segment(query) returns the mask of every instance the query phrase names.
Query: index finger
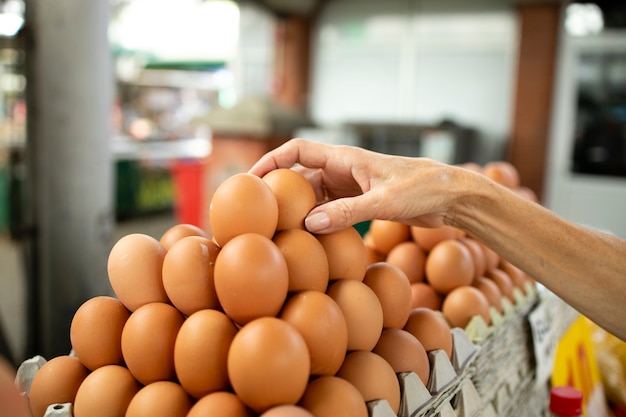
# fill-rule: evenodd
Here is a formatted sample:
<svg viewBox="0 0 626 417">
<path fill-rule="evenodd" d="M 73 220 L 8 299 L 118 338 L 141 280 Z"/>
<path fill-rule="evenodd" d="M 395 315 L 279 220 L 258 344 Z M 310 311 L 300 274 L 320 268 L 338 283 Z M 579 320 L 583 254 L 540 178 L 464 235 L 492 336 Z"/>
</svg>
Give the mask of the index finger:
<svg viewBox="0 0 626 417">
<path fill-rule="evenodd" d="M 261 177 L 272 170 L 280 168 L 290 168 L 298 163 L 303 166 L 310 168 L 321 168 L 325 167 L 330 151 L 330 145 L 307 141 L 307 140 L 296 138 L 290 140 L 284 144 L 262 156 L 253 166 L 248 172 Z"/>
</svg>

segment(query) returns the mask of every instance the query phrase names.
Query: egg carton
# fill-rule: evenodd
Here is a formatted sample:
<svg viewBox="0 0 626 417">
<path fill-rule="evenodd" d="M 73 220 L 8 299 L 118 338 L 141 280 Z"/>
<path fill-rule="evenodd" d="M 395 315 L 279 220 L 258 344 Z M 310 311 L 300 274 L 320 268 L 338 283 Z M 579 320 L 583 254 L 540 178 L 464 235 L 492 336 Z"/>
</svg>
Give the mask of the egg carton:
<svg viewBox="0 0 626 417">
<path fill-rule="evenodd" d="M 406 372 L 398 374 L 401 392 L 401 399 L 399 413 L 395 414 L 386 400 L 377 400 L 368 402 L 369 417 L 424 417 L 437 416 L 440 409 L 449 403 L 463 391 L 467 381 L 471 382 L 472 364 L 481 349 L 470 341 L 463 329 L 453 327 L 451 331 L 453 340 L 453 348 L 451 358 L 449 358 L 446 352 L 440 349 L 428 352 L 431 371 L 426 385 L 414 372 Z M 471 417 L 471 414 L 463 414 L 463 417 Z M 470 394 L 460 394 L 466 397 Z"/>
</svg>

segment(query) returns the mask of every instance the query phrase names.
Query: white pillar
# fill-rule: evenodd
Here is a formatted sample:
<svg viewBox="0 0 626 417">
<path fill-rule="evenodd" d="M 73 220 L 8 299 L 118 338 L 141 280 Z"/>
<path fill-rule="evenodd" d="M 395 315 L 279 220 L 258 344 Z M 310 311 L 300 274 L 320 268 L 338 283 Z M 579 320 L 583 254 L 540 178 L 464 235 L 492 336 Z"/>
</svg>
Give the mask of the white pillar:
<svg viewBox="0 0 626 417">
<path fill-rule="evenodd" d="M 34 273 L 32 278 L 37 307 L 35 328 L 38 333 L 36 346 L 46 358 L 69 353 L 69 326 L 75 310 L 88 298 L 111 293 L 105 269 L 111 245 L 111 235 L 114 222 L 113 165 L 110 135 L 111 131 L 110 114 L 114 88 L 112 65 L 107 33 L 110 15 L 110 3 L 106 0 L 33 0 L 27 3 L 27 23 L 31 41 L 27 53 L 29 64 L 29 102 L 27 150 L 29 154 L 32 189 L 31 220 L 34 224 Z"/>
</svg>

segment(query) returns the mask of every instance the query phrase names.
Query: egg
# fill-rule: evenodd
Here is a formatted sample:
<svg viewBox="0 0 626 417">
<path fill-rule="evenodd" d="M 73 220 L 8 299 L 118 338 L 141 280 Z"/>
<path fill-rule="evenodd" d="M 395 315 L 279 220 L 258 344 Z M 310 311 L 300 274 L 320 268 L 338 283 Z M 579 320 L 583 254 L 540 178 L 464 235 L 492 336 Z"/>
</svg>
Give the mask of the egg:
<svg viewBox="0 0 626 417">
<path fill-rule="evenodd" d="M 307 410 L 303 408 L 296 405 L 278 405 L 262 413 L 260 417 L 316 417 L 311 413 Z"/>
<path fill-rule="evenodd" d="M 365 245 L 359 232 L 353 227 L 348 227 L 333 233 L 315 235 L 324 248 L 327 256 L 329 267 L 329 277 L 331 280 L 342 279 L 348 279 L 362 281 L 364 277 L 365 271 L 367 265 Z"/>
<path fill-rule="evenodd" d="M 368 351 L 361 350 L 350 352 L 346 357 L 344 362 L 337 374 L 338 377 L 345 379 L 357 388 L 366 402 L 376 400 L 386 400 L 389 404 L 394 413 L 398 414 L 400 403 L 400 388 L 397 376 L 390 364 L 378 354 Z"/>
<path fill-rule="evenodd" d="M 496 268 L 490 270 L 485 273 L 485 277 L 491 280 L 496 283 L 500 290 L 503 296 L 513 303 L 515 302 L 514 291 L 513 292 L 514 286 L 512 281 L 508 274 L 501 270 Z"/>
<path fill-rule="evenodd" d="M 171 305 L 162 303 L 151 303 L 141 307 L 132 313 L 128 319 L 123 329 L 121 339 L 121 348 L 126 365 L 136 379 L 144 385 L 163 380 L 174 380 L 176 376 L 174 365 L 174 347 L 177 334 L 184 321 L 182 314 Z"/>
<path fill-rule="evenodd" d="M 316 196 L 313 188 L 306 178 L 299 173 L 293 170 L 284 168 L 280 168 L 271 171 L 264 175 L 262 179 L 267 183 L 275 195 L 278 205 L 278 220 L 276 228 L 278 231 L 290 229 L 305 229 L 304 220 L 308 213 L 316 204 Z"/>
<path fill-rule="evenodd" d="M 448 239 L 439 243 L 430 251 L 426 260 L 425 269 L 426 277 L 429 284 L 438 292 L 442 294 L 446 294 L 458 286 L 467 285 L 471 284 L 474 276 L 474 262 L 471 254 L 468 248 L 458 240 L 454 239 Z"/>
<path fill-rule="evenodd" d="M 524 287 L 526 282 L 525 277 L 525 273 L 510 262 L 503 258 L 501 258 L 498 268 L 506 273 L 510 277 L 514 287 L 518 288 L 523 291 L 526 289 Z"/>
<path fill-rule="evenodd" d="M 253 417 L 252 413 L 234 393 L 226 391 L 216 391 L 204 396 L 195 403 L 188 412 L 187 417 L 205 417 L 209 416 L 214 417 Z"/>
<path fill-rule="evenodd" d="M 310 374 L 310 357 L 306 343 L 301 334 L 290 324 L 283 320 L 273 317 L 262 317 L 249 322 L 242 327 L 232 341 L 227 360 L 228 375 L 234 391 L 243 402 L 257 413 L 261 413 L 274 406 L 282 404 L 296 404 L 304 393 Z"/>
<path fill-rule="evenodd" d="M 78 389 L 73 407 L 73 417 L 123 417 L 132 399 L 142 386 L 125 367 L 118 365 L 106 365 L 95 370 L 86 377 Z"/>
<path fill-rule="evenodd" d="M 275 195 L 267 183 L 257 176 L 246 173 L 238 173 L 228 178 L 217 187 L 211 199 L 209 210 L 209 221 L 211 232 L 219 246 L 223 247 L 227 242 L 236 236 L 246 233 L 256 233 L 271 239 L 275 232 L 278 221 L 278 205 Z"/>
<path fill-rule="evenodd" d="M 512 189 L 517 189 L 520 184 L 519 172 L 514 165 L 507 161 L 490 161 L 483 166 L 481 173 L 491 179 L 500 184 Z"/>
<path fill-rule="evenodd" d="M 487 325 L 491 323 L 489 309 L 490 305 L 488 300 L 484 294 L 477 288 L 470 286 L 460 286 L 448 293 L 444 299 L 442 305 L 442 312 L 452 327 L 465 328 L 471 319 L 475 316 L 481 316 Z"/>
<path fill-rule="evenodd" d="M 254 233 L 245 233 L 230 240 L 220 251 L 215 261 L 214 274 L 214 282 L 218 299 L 225 313 L 238 324 L 242 325 L 256 318 L 267 316 L 276 316 L 280 310 L 286 299 L 289 281 L 287 264 L 279 248 L 268 238 L 262 235 Z"/>
<path fill-rule="evenodd" d="M 474 267 L 474 279 L 483 276 L 487 268 L 485 254 L 480 243 L 473 239 L 468 237 L 465 237 L 458 240 L 465 245 L 470 252 L 472 256 Z"/>
<path fill-rule="evenodd" d="M 174 364 L 177 377 L 180 384 L 190 395 L 198 399 L 211 392 L 225 390 L 230 387 L 226 365 L 227 357 L 231 342 L 237 332 L 237 328 L 231 320 L 223 313 L 216 310 L 207 309 L 198 311 L 187 318 L 179 329 L 174 346 Z"/>
<path fill-rule="evenodd" d="M 203 229 L 195 225 L 182 223 L 180 224 L 176 224 L 172 226 L 164 232 L 159 241 L 164 248 L 168 250 L 179 240 L 185 237 L 194 236 L 198 236 L 206 238 L 210 238 L 210 234 Z"/>
<path fill-rule="evenodd" d="M 109 254 L 107 267 L 110 284 L 117 297 L 130 311 L 134 311 L 143 305 L 154 302 L 169 303 L 162 281 L 162 267 L 166 251 L 159 241 L 148 235 L 139 233 L 133 233 L 122 237 L 116 242 Z"/>
<path fill-rule="evenodd" d="M 410 235 L 409 226 L 395 221 L 387 220 L 375 219 L 371 221 L 368 231 L 373 246 L 378 252 L 387 255 L 395 246 L 410 239 Z"/>
<path fill-rule="evenodd" d="M 402 328 L 408 318 L 411 308 L 411 289 L 409 281 L 405 273 L 398 267 L 386 262 L 378 262 L 367 267 L 363 283 L 374 291 L 381 305 L 383 312 L 383 327 L 388 328 Z"/>
<path fill-rule="evenodd" d="M 503 309 L 502 304 L 502 298 L 503 296 L 499 286 L 492 280 L 487 278 L 483 276 L 484 277 L 479 277 L 474 280 L 471 285 L 480 290 L 484 294 L 488 301 L 490 305 L 494 307 L 498 313 L 502 313 Z"/>
<path fill-rule="evenodd" d="M 345 318 L 338 304 L 329 296 L 322 292 L 310 290 L 297 293 L 286 302 L 279 317 L 296 328 L 304 338 L 309 351 L 311 363 L 310 370 L 311 375 L 334 375 L 340 367 L 345 357 L 348 343 L 348 330 Z"/>
<path fill-rule="evenodd" d="M 441 306 L 442 299 L 441 295 L 434 290 L 429 284 L 423 282 L 411 283 L 411 294 L 412 298 L 411 305 L 411 309 L 419 307 L 425 307 L 429 308 L 433 310 L 439 310 Z"/>
<path fill-rule="evenodd" d="M 64 355 L 55 357 L 46 362 L 36 373 L 33 379 L 29 395 L 30 403 L 30 407 L 33 417 L 43 417 L 49 405 L 60 403 L 73 403 L 77 392 L 80 386 L 89 373 L 89 370 L 82 364 L 78 358 L 72 356 Z"/>
<path fill-rule="evenodd" d="M 166 253 L 163 264 L 162 273 L 163 286 L 170 301 L 179 311 L 188 316 L 202 309 L 220 308 L 214 284 L 214 271 L 215 261 L 220 248 L 208 238 L 199 236 L 189 236 L 181 239 L 171 246 L 170 250 Z"/>
<path fill-rule="evenodd" d="M 424 274 L 426 259 L 426 253 L 418 244 L 412 241 L 406 241 L 395 246 L 387 255 L 385 261 L 398 267 L 404 272 L 411 283 L 421 282 L 424 281 Z"/>
<path fill-rule="evenodd" d="M 445 225 L 435 228 L 430 228 L 414 226 L 409 227 L 412 239 L 423 249 L 428 252 L 437 244 L 442 241 L 450 239 L 457 239 L 460 235 L 460 230 L 451 226 Z"/>
<path fill-rule="evenodd" d="M 334 417 L 338 416 L 349 417 L 368 417 L 368 409 L 362 395 L 356 387 L 345 379 L 334 376 L 321 376 L 310 381 L 299 403 L 299 405 L 308 410 L 317 417 Z"/>
<path fill-rule="evenodd" d="M 402 329 L 392 328 L 388 328 L 383 331 L 379 340 L 373 350 L 373 352 L 379 355 L 387 361 L 392 367 L 396 373 L 414 372 L 426 386 L 430 375 L 430 365 L 428 355 L 424 347 L 414 335 Z"/>
<path fill-rule="evenodd" d="M 70 341 L 75 354 L 88 369 L 93 370 L 105 365 L 120 365 L 124 364 L 121 347 L 121 335 L 125 324 L 131 313 L 119 300 L 108 296 L 96 296 L 86 301 L 76 310 L 70 325 Z"/>
<path fill-rule="evenodd" d="M 499 254 L 495 251 L 487 246 L 481 243 L 481 246 L 483 250 L 485 259 L 485 267 L 486 271 L 491 270 L 497 268 L 499 264 L 500 258 Z"/>
<path fill-rule="evenodd" d="M 145 386 L 138 391 L 129 404 L 125 417 L 186 417 L 192 405 L 192 400 L 179 384 L 171 381 L 157 381 Z"/>
<path fill-rule="evenodd" d="M 306 290 L 315 290 L 324 292 L 328 286 L 329 276 L 329 268 L 326 253 L 322 245 L 316 237 L 305 230 L 295 229 L 289 229 L 278 233 L 274 236 L 273 241 L 281 252 L 286 261 L 288 272 L 288 292 L 296 292 Z"/>
<path fill-rule="evenodd" d="M 444 350 L 450 359 L 452 355 L 452 334 L 448 323 L 441 314 L 433 310 L 427 308 L 421 307 L 412 310 L 406 323 L 404 329 L 415 336 L 423 346 L 427 352 L 439 349 Z"/>
<path fill-rule="evenodd" d="M 348 350 L 365 350 L 370 351 L 375 345 L 379 338 L 383 328 L 383 310 L 380 302 L 374 291 L 361 281 L 351 280 L 338 280 L 330 285 L 326 293 L 337 303 L 343 314 L 346 320 L 348 333 Z"/>
</svg>

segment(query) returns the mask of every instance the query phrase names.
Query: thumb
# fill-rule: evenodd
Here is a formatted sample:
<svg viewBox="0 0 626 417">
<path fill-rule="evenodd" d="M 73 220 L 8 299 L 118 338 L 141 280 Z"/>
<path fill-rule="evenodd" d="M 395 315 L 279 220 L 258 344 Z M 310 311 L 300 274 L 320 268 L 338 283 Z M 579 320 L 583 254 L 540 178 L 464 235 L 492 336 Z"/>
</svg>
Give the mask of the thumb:
<svg viewBox="0 0 626 417">
<path fill-rule="evenodd" d="M 368 202 L 366 195 L 361 195 L 354 197 L 350 197 L 333 200 L 318 206 L 309 213 L 305 220 L 305 227 L 309 232 L 318 234 L 329 233 L 343 229 L 358 223 L 372 218 L 374 206 Z"/>
</svg>

